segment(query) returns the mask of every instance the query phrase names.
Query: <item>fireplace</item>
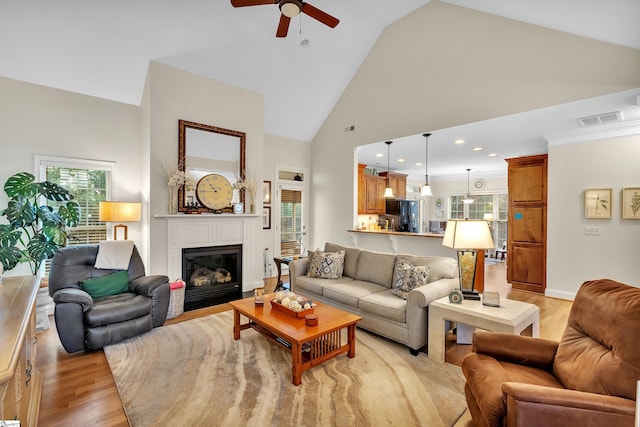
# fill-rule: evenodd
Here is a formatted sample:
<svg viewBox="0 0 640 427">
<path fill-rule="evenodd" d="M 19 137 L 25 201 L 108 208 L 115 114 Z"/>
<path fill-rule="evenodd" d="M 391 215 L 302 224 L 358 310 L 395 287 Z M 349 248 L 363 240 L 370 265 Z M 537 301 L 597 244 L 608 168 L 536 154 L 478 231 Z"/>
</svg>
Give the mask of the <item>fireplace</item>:
<svg viewBox="0 0 640 427">
<path fill-rule="evenodd" d="M 242 244 L 231 245 L 188 248 L 182 248 L 182 278 L 186 283 L 184 307 L 185 311 L 211 306 L 242 298 Z"/>
</svg>

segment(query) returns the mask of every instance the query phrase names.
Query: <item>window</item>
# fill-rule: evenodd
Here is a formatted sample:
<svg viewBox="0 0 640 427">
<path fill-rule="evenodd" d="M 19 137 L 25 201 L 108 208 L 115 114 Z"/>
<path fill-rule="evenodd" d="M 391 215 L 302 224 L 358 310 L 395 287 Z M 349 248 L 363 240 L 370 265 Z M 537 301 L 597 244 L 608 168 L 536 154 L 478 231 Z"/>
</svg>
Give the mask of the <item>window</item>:
<svg viewBox="0 0 640 427">
<path fill-rule="evenodd" d="M 494 243 L 496 247 L 502 247 L 503 242 L 506 242 L 507 234 L 507 214 L 508 198 L 506 193 L 500 194 L 473 195 L 474 203 L 466 205 L 461 201 L 466 196 L 451 196 L 449 201 L 450 219 L 485 219 L 485 214 L 491 214 L 494 219 L 490 223 Z"/>
<path fill-rule="evenodd" d="M 301 242 L 303 237 L 302 210 L 302 191 L 283 189 L 281 191 L 280 211 L 281 221 L 280 243 L 282 256 L 292 256 L 300 254 L 301 250 Z"/>
<path fill-rule="evenodd" d="M 99 202 L 110 199 L 111 185 L 112 164 L 108 162 L 100 162 L 65 158 L 43 157 L 37 157 L 36 161 L 40 174 L 40 180 L 46 180 L 57 184 L 70 191 L 74 196 L 74 200 L 80 205 L 81 211 L 80 221 L 77 227 L 69 228 L 68 232 L 70 237 L 67 243 L 68 246 L 82 244 L 97 243 L 102 240 L 106 240 L 107 234 L 106 223 L 99 220 Z M 59 202 L 46 201 L 52 205 Z"/>
</svg>

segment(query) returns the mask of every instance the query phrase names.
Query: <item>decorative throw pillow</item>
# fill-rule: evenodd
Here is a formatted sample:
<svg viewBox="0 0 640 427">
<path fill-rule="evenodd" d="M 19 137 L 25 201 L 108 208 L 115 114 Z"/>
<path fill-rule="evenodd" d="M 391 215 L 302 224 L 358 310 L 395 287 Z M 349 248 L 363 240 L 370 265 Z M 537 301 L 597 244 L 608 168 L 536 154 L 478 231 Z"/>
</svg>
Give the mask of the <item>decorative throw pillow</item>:
<svg viewBox="0 0 640 427">
<path fill-rule="evenodd" d="M 307 276 L 312 277 L 330 279 L 336 279 L 342 277 L 344 266 L 344 262 L 345 250 L 341 251 L 327 253 L 318 251 L 314 253 L 310 261 Z"/>
<path fill-rule="evenodd" d="M 396 296 L 406 300 L 409 292 L 414 289 L 427 284 L 430 272 L 430 268 L 425 266 L 415 266 L 406 259 L 402 257 L 399 257 L 394 274 L 393 288 L 392 288 L 391 293 Z"/>
<path fill-rule="evenodd" d="M 129 283 L 128 270 L 123 270 L 104 276 L 90 279 L 86 279 L 81 282 L 81 289 L 88 293 L 93 299 L 103 298 L 109 296 L 127 292 Z"/>
</svg>

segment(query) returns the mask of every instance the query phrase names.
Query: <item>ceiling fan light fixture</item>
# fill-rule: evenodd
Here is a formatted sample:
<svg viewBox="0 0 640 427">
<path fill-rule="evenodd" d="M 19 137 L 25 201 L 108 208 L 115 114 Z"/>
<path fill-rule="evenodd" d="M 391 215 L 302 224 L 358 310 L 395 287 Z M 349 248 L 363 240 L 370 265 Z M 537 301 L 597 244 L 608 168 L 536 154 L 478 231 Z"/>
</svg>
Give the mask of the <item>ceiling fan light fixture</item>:
<svg viewBox="0 0 640 427">
<path fill-rule="evenodd" d="M 302 6 L 301 2 L 294 0 L 284 0 L 279 3 L 280 12 L 285 16 L 289 18 L 293 18 L 301 13 Z"/>
</svg>

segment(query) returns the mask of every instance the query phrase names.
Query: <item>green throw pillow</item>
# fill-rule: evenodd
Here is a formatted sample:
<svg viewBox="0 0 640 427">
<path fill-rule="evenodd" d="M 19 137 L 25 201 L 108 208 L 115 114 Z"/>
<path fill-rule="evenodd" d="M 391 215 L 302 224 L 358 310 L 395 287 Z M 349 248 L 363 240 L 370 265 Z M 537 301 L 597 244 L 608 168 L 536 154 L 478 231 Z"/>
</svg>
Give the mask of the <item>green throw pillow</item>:
<svg viewBox="0 0 640 427">
<path fill-rule="evenodd" d="M 83 280 L 81 283 L 81 288 L 93 298 L 96 299 L 127 292 L 129 283 L 128 274 L 128 270 L 123 270 L 101 277 Z"/>
</svg>

